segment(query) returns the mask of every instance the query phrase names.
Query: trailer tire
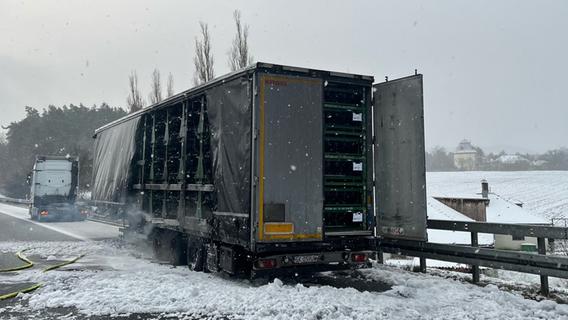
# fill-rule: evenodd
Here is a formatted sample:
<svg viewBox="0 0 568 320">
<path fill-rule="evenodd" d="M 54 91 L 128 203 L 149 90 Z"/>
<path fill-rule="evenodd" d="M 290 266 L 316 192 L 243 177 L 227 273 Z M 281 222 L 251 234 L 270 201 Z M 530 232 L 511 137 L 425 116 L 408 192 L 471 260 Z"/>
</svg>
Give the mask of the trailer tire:
<svg viewBox="0 0 568 320">
<path fill-rule="evenodd" d="M 194 237 L 190 237 L 187 241 L 187 264 L 189 269 L 193 271 L 204 271 L 205 260 L 206 258 L 205 252 L 205 248 L 202 240 Z"/>
<path fill-rule="evenodd" d="M 152 249 L 154 256 L 155 259 L 160 260 L 167 260 L 167 256 L 166 253 L 167 253 L 164 243 L 164 237 L 163 235 L 164 231 L 160 229 L 156 228 L 154 228 L 150 234 L 150 237 L 152 245 Z"/>
<path fill-rule="evenodd" d="M 213 273 L 219 272 L 219 267 L 218 258 L 219 260 L 218 248 L 215 244 L 211 243 L 211 244 L 204 246 L 206 250 L 205 251 L 204 268 L 204 272 Z"/>
<path fill-rule="evenodd" d="M 184 240 L 182 236 L 179 232 L 170 232 L 174 234 L 169 240 L 170 248 L 169 257 L 169 261 L 172 265 L 177 266 L 184 265 L 187 263 L 187 259 L 186 255 L 187 245 Z"/>
</svg>

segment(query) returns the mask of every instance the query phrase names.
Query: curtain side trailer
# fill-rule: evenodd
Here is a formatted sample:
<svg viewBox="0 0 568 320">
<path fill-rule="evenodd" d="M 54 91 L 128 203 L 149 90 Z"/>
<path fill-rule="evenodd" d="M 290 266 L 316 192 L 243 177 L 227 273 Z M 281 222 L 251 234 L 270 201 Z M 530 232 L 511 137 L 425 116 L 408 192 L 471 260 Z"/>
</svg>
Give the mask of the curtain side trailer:
<svg viewBox="0 0 568 320">
<path fill-rule="evenodd" d="M 365 266 L 376 249 L 377 237 L 386 236 L 403 239 L 426 240 L 426 212 L 422 88 L 422 75 L 417 75 L 373 86 L 373 77 L 263 63 L 256 64 L 188 90 L 96 130 L 93 172 L 93 199 L 103 202 L 125 204 L 129 228 L 148 233 L 157 255 L 176 264 L 187 264 L 194 270 L 224 271 L 231 274 L 245 273 L 274 275 L 280 272 L 309 272 Z"/>
</svg>

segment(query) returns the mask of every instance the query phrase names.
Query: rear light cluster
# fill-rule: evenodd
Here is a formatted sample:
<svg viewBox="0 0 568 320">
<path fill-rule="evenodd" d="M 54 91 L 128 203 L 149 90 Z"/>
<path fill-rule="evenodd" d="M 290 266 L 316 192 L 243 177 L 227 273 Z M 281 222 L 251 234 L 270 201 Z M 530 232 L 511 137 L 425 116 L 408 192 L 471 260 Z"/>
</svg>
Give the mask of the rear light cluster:
<svg viewBox="0 0 568 320">
<path fill-rule="evenodd" d="M 351 260 L 354 262 L 359 263 L 363 263 L 367 261 L 367 254 L 363 253 L 356 253 L 351 255 Z"/>
<path fill-rule="evenodd" d="M 256 263 L 257 268 L 262 269 L 266 269 L 275 268 L 277 264 L 276 259 L 258 259 Z"/>
</svg>

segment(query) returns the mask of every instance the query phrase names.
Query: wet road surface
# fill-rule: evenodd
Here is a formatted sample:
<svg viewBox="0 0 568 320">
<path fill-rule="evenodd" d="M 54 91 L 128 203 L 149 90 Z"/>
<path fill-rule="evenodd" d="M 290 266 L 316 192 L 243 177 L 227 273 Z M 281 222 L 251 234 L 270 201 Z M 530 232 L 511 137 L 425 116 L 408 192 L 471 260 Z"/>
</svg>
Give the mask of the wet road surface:
<svg viewBox="0 0 568 320">
<path fill-rule="evenodd" d="M 119 238 L 119 228 L 111 225 L 90 221 L 64 222 L 37 222 L 30 219 L 27 208 L 0 203 L 0 241 L 49 241 L 82 240 L 98 240 Z"/>
<path fill-rule="evenodd" d="M 44 227 L 40 225 L 4 214 L 0 210 L 0 241 L 57 241 L 76 240 L 76 239 L 58 232 Z"/>
</svg>

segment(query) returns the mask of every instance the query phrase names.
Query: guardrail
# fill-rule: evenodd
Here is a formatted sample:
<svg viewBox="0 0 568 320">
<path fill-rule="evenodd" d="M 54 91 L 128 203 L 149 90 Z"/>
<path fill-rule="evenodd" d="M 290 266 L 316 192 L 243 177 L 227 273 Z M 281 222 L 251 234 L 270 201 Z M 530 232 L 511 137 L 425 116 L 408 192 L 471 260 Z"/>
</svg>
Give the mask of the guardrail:
<svg viewBox="0 0 568 320">
<path fill-rule="evenodd" d="M 29 204 L 31 203 L 30 200 L 24 199 L 19 199 L 7 197 L 0 197 L 0 202 L 7 203 L 27 204 Z"/>
<path fill-rule="evenodd" d="M 420 257 L 420 268 L 421 272 L 426 272 L 426 258 L 431 259 L 468 264 L 472 266 L 472 283 L 479 283 L 479 267 L 481 266 L 499 269 L 503 269 L 540 275 L 541 291 L 543 295 L 549 295 L 548 276 L 563 278 L 568 278 L 568 257 L 546 255 L 546 239 L 568 239 L 568 228 L 536 225 L 527 225 L 479 222 L 436 220 L 428 220 L 428 228 L 432 229 L 452 231 L 471 232 L 471 245 L 453 245 L 414 241 L 407 240 L 381 239 L 379 245 L 382 251 Z M 537 237 L 538 253 L 531 253 L 483 248 L 478 248 L 478 233 L 499 234 L 518 236 Z"/>
</svg>

